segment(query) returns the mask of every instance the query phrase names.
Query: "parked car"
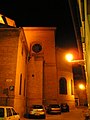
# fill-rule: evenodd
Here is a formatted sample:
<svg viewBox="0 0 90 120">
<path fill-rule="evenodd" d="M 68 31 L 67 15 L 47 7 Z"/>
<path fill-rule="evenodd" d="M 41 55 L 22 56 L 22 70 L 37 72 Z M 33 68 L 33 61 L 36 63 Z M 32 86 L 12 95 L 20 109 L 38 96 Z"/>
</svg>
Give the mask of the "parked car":
<svg viewBox="0 0 90 120">
<path fill-rule="evenodd" d="M 47 106 L 46 111 L 48 114 L 61 114 L 61 106 L 58 104 L 51 104 Z"/>
<path fill-rule="evenodd" d="M 32 107 L 30 109 L 30 117 L 28 118 L 41 118 L 45 119 L 46 115 L 45 107 L 42 105 L 32 105 Z"/>
<path fill-rule="evenodd" d="M 13 120 L 20 120 L 20 115 L 16 112 L 14 108 L 10 106 L 0 106 L 0 120 L 10 120 L 8 119 Z"/>
<path fill-rule="evenodd" d="M 66 103 L 61 103 L 61 112 L 69 112 L 69 105 Z"/>
</svg>

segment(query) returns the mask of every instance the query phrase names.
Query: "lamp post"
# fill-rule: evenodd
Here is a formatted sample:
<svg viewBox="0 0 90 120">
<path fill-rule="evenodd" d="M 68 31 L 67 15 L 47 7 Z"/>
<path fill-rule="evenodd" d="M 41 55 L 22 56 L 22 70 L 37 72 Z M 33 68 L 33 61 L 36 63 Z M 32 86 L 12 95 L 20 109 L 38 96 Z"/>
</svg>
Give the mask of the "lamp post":
<svg viewBox="0 0 90 120">
<path fill-rule="evenodd" d="M 68 53 L 68 55 L 67 53 L 65 57 L 68 62 L 82 64 L 80 65 L 85 65 L 85 60 L 83 59 L 76 60 L 78 59 L 76 59 L 75 61 L 73 55 L 70 53 Z"/>
</svg>

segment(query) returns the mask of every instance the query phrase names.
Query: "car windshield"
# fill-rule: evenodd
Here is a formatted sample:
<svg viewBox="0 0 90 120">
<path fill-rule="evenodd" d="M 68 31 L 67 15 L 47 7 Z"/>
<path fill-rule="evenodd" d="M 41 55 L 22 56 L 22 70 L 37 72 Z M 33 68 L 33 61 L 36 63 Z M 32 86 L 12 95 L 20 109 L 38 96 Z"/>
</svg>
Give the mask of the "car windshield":
<svg viewBox="0 0 90 120">
<path fill-rule="evenodd" d="M 4 117 L 4 108 L 0 108 L 0 117 Z"/>
<path fill-rule="evenodd" d="M 59 105 L 55 104 L 49 106 L 56 108 L 61 107 Z"/>
<path fill-rule="evenodd" d="M 36 109 L 42 109 L 44 107 L 41 105 L 33 105 L 33 108 Z"/>
<path fill-rule="evenodd" d="M 61 105 L 66 106 L 67 104 L 66 103 L 62 103 Z"/>
</svg>

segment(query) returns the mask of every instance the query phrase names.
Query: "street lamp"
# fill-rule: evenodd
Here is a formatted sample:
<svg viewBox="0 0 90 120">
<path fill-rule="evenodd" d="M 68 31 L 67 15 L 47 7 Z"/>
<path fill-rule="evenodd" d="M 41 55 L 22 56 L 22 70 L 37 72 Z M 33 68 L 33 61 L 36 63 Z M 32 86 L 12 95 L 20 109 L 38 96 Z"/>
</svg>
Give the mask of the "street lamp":
<svg viewBox="0 0 90 120">
<path fill-rule="evenodd" d="M 84 90 L 85 90 L 85 86 L 83 84 L 79 84 L 79 89 Z"/>
<path fill-rule="evenodd" d="M 70 52 L 68 55 L 67 53 L 65 57 L 68 62 L 71 62 L 73 60 L 73 56 Z"/>
<path fill-rule="evenodd" d="M 73 63 L 77 63 L 83 65 L 85 64 L 85 60 L 83 59 L 76 60 L 78 59 L 74 60 L 73 58 L 74 58 L 72 54 L 70 53 L 68 53 L 68 55 L 67 53 L 65 57 L 67 61 Z"/>
</svg>

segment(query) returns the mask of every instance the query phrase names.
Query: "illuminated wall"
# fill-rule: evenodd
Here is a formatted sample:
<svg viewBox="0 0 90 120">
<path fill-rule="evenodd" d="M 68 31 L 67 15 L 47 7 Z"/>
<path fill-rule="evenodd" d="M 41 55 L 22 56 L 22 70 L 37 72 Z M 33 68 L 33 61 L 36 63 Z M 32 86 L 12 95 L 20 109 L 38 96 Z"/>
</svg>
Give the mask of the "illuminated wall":
<svg viewBox="0 0 90 120">
<path fill-rule="evenodd" d="M 56 62 L 57 66 L 56 64 L 57 68 L 57 76 L 58 82 L 57 80 L 58 84 L 58 102 L 61 103 L 66 103 L 64 102 L 68 103 L 71 108 L 74 107 L 75 107 L 74 94 L 74 83 L 72 69 L 72 64 L 68 62 L 65 58 L 66 53 L 67 55 L 67 50 L 59 48 L 56 47 Z M 60 91 L 60 81 L 63 77 L 66 81 L 66 84 L 67 88 L 66 92 L 62 94 Z M 62 85 L 61 87 L 63 87 Z"/>
<path fill-rule="evenodd" d="M 16 28 L 0 28 L 0 104 L 3 105 L 9 105 L 14 106 L 14 107 L 22 116 L 26 109 L 25 106 L 25 99 L 26 93 L 25 89 L 26 81 L 26 73 L 27 55 L 26 49 L 27 45 L 25 48 L 25 37 L 23 32 L 22 29 Z M 22 73 L 22 80 L 20 83 L 20 76 Z M 20 94 L 20 90 L 21 88 L 21 93 Z M 21 83 L 21 87 L 20 86 Z M 22 106 L 22 110 L 21 108 Z"/>
<path fill-rule="evenodd" d="M 43 27 L 24 27 L 24 30 L 29 49 L 30 59 L 28 63 L 28 67 L 27 86 L 27 104 L 28 108 L 31 104 L 35 104 L 41 103 L 45 105 L 52 103 L 57 103 L 66 102 L 71 106 L 69 107 L 74 107 L 75 103 L 74 99 L 74 95 L 71 92 L 71 79 L 73 82 L 72 66 L 68 64 L 64 58 L 65 57 L 65 53 L 63 50 L 59 49 L 55 49 L 55 28 Z M 64 95 L 59 94 L 59 81 L 60 77 L 65 77 L 67 80 L 67 95 L 63 94 Z M 42 46 L 42 50 L 40 52 L 36 53 L 32 50 L 33 45 L 36 45 L 34 44 L 39 44 Z M 39 85 L 39 87 L 41 88 L 37 89 Z M 39 70 L 39 74 L 38 72 Z M 73 88 L 74 90 L 74 87 Z M 42 91 L 39 91 L 40 90 Z"/>
<path fill-rule="evenodd" d="M 89 56 L 90 50 L 90 1 L 89 0 L 85 0 L 87 1 L 84 1 L 84 5 L 85 17 L 85 40 L 86 54 L 85 53 L 86 61 L 86 75 L 87 87 L 86 85 L 87 89 L 87 93 L 88 101 L 88 106 L 90 110 L 90 54 Z"/>
<path fill-rule="evenodd" d="M 38 104 L 39 103 L 48 104 L 52 102 L 57 102 L 57 84 L 56 67 L 55 49 L 55 28 L 45 27 L 47 28 L 41 27 L 26 27 L 28 28 L 24 28 L 24 30 L 26 37 L 29 48 L 30 59 L 28 63 L 28 71 L 27 84 L 28 82 L 27 89 L 27 96 L 29 103 L 28 104 L 32 103 L 32 101 L 29 101 L 29 100 L 33 100 L 34 103 Z M 32 50 L 32 48 L 34 44 L 40 44 L 42 46 L 42 50 L 40 52 L 36 53 Z M 42 89 L 41 90 L 39 93 L 39 90 L 35 88 L 39 87 L 38 86 Z M 33 91 L 33 95 L 32 93 Z M 42 95 L 41 93 L 42 91 Z M 31 96 L 30 94 L 31 92 Z M 35 99 L 36 97 L 36 101 Z M 39 72 L 41 73 L 38 73 Z M 37 94 L 38 93 L 40 94 Z"/>
</svg>

